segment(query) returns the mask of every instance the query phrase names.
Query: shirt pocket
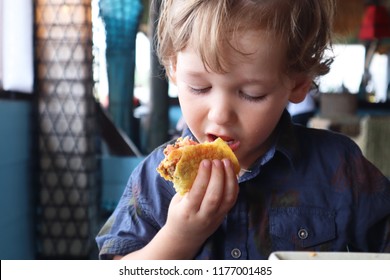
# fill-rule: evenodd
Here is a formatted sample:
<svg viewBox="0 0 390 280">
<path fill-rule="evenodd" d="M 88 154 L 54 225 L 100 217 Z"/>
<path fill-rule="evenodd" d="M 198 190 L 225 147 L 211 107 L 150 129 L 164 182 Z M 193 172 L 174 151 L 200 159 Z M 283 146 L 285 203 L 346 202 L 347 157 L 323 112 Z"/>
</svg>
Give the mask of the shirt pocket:
<svg viewBox="0 0 390 280">
<path fill-rule="evenodd" d="M 336 238 L 336 234 L 335 215 L 333 211 L 326 210 L 321 208 L 305 207 L 289 207 L 287 208 L 277 208 L 271 209 L 269 218 L 270 226 L 270 233 L 274 238 L 276 244 L 276 250 L 294 250 L 305 249 L 326 243 Z"/>
</svg>

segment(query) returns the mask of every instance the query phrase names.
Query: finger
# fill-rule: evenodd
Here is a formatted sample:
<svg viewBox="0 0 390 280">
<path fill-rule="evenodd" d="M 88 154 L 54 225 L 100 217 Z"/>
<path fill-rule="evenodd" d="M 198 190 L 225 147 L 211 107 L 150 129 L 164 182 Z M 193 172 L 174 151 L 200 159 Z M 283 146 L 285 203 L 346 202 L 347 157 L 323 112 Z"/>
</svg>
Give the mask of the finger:
<svg viewBox="0 0 390 280">
<path fill-rule="evenodd" d="M 178 193 L 176 193 L 172 198 L 170 204 L 172 205 L 176 205 L 180 203 L 180 201 L 184 198 Z"/>
<path fill-rule="evenodd" d="M 218 210 L 221 204 L 224 193 L 224 188 L 225 174 L 223 162 L 219 160 L 212 160 L 212 166 L 210 180 L 204 198 L 202 202 L 201 209 L 207 215 L 213 213 Z"/>
<path fill-rule="evenodd" d="M 239 190 L 237 178 L 234 171 L 233 165 L 230 160 L 224 158 L 223 162 L 225 170 L 225 184 L 223 201 L 221 205 L 221 211 L 226 212 L 230 210 L 234 205 L 236 202 L 238 195 Z"/>
<path fill-rule="evenodd" d="M 206 159 L 201 162 L 198 169 L 198 173 L 195 179 L 191 189 L 188 193 L 186 197 L 187 198 L 190 205 L 192 207 L 197 210 L 199 210 L 201 204 L 207 189 L 209 182 L 211 174 L 212 167 L 212 163 L 211 161 Z"/>
</svg>

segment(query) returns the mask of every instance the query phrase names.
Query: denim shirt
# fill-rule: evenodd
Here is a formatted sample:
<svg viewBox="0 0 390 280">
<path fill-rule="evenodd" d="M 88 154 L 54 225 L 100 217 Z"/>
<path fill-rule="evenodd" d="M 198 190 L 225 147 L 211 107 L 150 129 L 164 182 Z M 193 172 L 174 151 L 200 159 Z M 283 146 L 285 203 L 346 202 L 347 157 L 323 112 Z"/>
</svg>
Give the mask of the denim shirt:
<svg viewBox="0 0 390 280">
<path fill-rule="evenodd" d="M 346 136 L 325 130 L 312 129 L 292 124 L 289 114 L 285 111 L 276 129 L 278 136 L 272 148 L 243 175 L 239 179 L 240 190 L 237 202 L 215 233 L 209 238 L 198 252 L 196 259 L 267 259 L 273 251 L 343 251 L 390 252 L 390 181 L 364 157 L 356 144 Z M 157 166 L 164 157 L 163 152 L 166 144 L 154 150 L 133 172 L 117 207 L 96 237 L 101 259 L 108 259 L 115 255 L 124 255 L 146 246 L 165 223 L 170 200 L 175 193 L 171 182 L 165 181 L 156 171 Z M 187 130 L 184 135 L 192 135 Z"/>
</svg>

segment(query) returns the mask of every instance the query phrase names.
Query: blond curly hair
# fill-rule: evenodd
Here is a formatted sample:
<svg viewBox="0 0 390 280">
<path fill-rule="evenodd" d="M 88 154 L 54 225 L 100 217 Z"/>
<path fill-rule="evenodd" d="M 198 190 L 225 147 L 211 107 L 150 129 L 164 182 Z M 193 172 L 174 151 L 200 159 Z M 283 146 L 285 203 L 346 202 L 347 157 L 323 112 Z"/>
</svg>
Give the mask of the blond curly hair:
<svg viewBox="0 0 390 280">
<path fill-rule="evenodd" d="M 328 73 L 332 62 L 332 57 L 325 57 L 326 50 L 331 48 L 332 29 L 335 6 L 335 0 L 161 0 L 160 13 L 157 29 L 157 41 L 156 50 L 162 65 L 167 69 L 168 75 L 170 67 L 175 64 L 177 54 L 189 45 L 199 52 L 205 66 L 214 71 L 224 73 L 228 64 L 228 57 L 224 56 L 223 49 L 229 44 L 232 48 L 231 40 L 237 37 L 242 30 L 260 30 L 277 39 L 286 47 L 286 72 L 299 72 L 309 75 L 314 78 Z"/>
</svg>

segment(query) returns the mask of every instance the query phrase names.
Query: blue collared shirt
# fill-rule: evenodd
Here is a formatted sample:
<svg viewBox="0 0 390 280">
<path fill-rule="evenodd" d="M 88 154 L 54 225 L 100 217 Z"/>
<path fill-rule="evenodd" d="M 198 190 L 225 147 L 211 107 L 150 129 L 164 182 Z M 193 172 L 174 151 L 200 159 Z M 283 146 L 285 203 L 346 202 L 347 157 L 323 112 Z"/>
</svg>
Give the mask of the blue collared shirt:
<svg viewBox="0 0 390 280">
<path fill-rule="evenodd" d="M 237 202 L 218 229 L 206 242 L 197 254 L 196 259 L 267 259 L 272 251 L 345 251 L 390 252 L 390 181 L 364 157 L 356 144 L 346 136 L 328 131 L 308 128 L 292 124 L 289 115 L 285 111 L 276 129 L 278 136 L 274 146 L 247 171 L 239 180 L 240 191 Z M 154 150 L 133 172 L 117 207 L 96 238 L 102 260 L 117 255 L 125 255 L 146 246 L 165 223 L 169 204 L 175 192 L 171 183 L 162 179 L 156 171 L 157 166 L 164 157 L 163 152 L 166 144 Z M 184 135 L 191 135 L 188 130 Z"/>
</svg>

